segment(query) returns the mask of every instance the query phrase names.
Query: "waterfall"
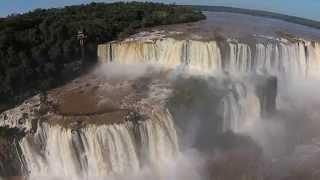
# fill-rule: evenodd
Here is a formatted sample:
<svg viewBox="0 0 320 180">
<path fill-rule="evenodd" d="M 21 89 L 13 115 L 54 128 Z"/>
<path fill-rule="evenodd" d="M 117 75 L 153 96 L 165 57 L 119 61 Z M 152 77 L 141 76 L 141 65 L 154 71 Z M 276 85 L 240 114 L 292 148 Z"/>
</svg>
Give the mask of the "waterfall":
<svg viewBox="0 0 320 180">
<path fill-rule="evenodd" d="M 268 74 L 289 77 L 296 76 L 301 77 L 316 76 L 320 69 L 320 52 L 319 43 L 315 42 L 301 41 L 294 42 L 276 41 L 268 41 L 263 43 L 259 42 L 251 44 L 247 44 L 229 40 L 225 42 L 228 48 L 223 51 L 227 55 L 222 59 L 222 49 L 217 42 L 213 41 L 181 40 L 176 40 L 172 38 L 156 40 L 146 42 L 144 41 L 114 42 L 110 44 L 99 45 L 98 52 L 98 56 L 101 62 L 110 61 L 122 64 L 139 63 L 160 64 L 166 67 L 173 68 L 179 65 L 183 65 L 196 70 L 208 73 L 212 73 L 224 71 L 231 73 L 247 73 L 251 72 L 261 74 Z M 112 55 L 106 55 L 110 50 Z"/>
<path fill-rule="evenodd" d="M 162 112 L 154 114 L 154 116 L 149 121 L 145 121 L 139 128 L 139 132 L 141 133 L 142 147 L 148 147 L 143 149 L 146 151 L 144 153 L 147 157 L 149 162 L 154 166 L 159 166 L 163 163 L 173 160 L 179 151 L 178 139 L 177 138 L 175 126 L 171 115 L 167 110 L 166 112 Z"/>
<path fill-rule="evenodd" d="M 190 41 L 189 42 L 187 57 L 188 55 L 187 59 L 188 63 L 186 63 L 188 66 L 198 71 L 201 71 L 206 73 L 221 70 L 222 66 L 221 57 L 221 53 L 219 48 L 216 42 L 212 41 L 210 42 Z"/>
<path fill-rule="evenodd" d="M 259 120 L 261 115 L 261 106 L 259 97 L 256 94 L 254 89 L 250 85 L 243 83 L 234 83 L 230 88 L 228 93 L 223 98 L 221 102 L 222 110 L 223 123 L 222 130 L 225 131 L 231 131 L 239 133 L 244 129 Z"/>
<path fill-rule="evenodd" d="M 241 43 L 234 43 L 230 42 L 229 44 L 228 42 L 229 49 L 228 62 L 225 64 L 227 64 L 225 70 L 231 72 L 249 72 L 251 69 L 252 60 L 251 57 L 251 50 L 249 46 L 245 44 Z"/>
<path fill-rule="evenodd" d="M 318 77 L 320 70 L 320 44 L 316 42 L 300 41 L 292 42 L 273 40 L 262 42 L 258 41 L 249 43 L 231 40 L 221 42 L 193 40 L 177 40 L 173 38 L 167 38 L 145 41 L 131 41 L 113 42 L 98 46 L 98 56 L 101 63 L 136 64 L 150 64 L 159 65 L 165 68 L 183 70 L 187 69 L 191 72 L 199 72 L 206 75 L 206 83 L 213 79 L 214 88 L 208 85 L 210 91 L 209 96 L 214 96 L 215 99 L 208 102 L 208 109 L 214 111 L 212 119 L 220 122 L 216 126 L 221 127 L 221 132 L 232 131 L 236 133 L 242 133 L 259 122 L 264 117 L 264 113 L 274 110 L 277 98 L 282 94 L 277 92 L 278 80 L 281 86 L 286 86 L 287 79 Z M 21 149 L 21 158 L 30 178 L 59 177 L 71 179 L 89 179 L 99 177 L 110 177 L 138 172 L 147 167 L 157 170 L 174 160 L 180 153 L 179 144 L 173 117 L 168 110 L 154 111 L 148 112 L 147 118 L 136 122 L 130 121 L 120 124 L 92 124 L 76 129 L 68 128 L 62 124 L 43 121 L 36 127 L 34 123 L 38 120 L 32 121 L 27 120 L 39 118 L 34 108 L 40 106 L 40 101 L 37 97 L 32 100 L 38 103 L 31 107 L 32 102 L 27 102 L 0 115 L 0 126 L 19 127 L 29 134 L 19 141 L 19 152 Z M 192 98 L 194 94 L 189 95 L 187 91 L 182 98 Z M 253 79 L 250 75 L 260 78 Z M 21 108 L 26 109 L 22 114 Z M 160 96 L 156 92 L 155 96 Z"/>
<path fill-rule="evenodd" d="M 320 65 L 320 43 L 312 42 L 307 44 L 306 52 L 308 59 L 308 75 L 314 77 L 319 73 Z"/>
<path fill-rule="evenodd" d="M 71 179 L 86 178 L 103 177 L 126 173 L 132 173 L 136 172 L 144 165 L 150 165 L 156 167 L 160 166 L 168 160 L 173 160 L 179 151 L 177 137 L 171 115 L 168 111 L 162 112 L 155 112 L 153 117 L 147 120 L 136 123 L 128 122 L 124 124 L 98 125 L 93 124 L 81 129 L 74 130 L 58 125 L 54 125 L 43 123 L 34 135 L 29 135 L 21 140 L 20 145 L 28 170 L 30 178 L 49 177 L 47 176 L 58 177 L 63 177 Z"/>
<path fill-rule="evenodd" d="M 260 43 L 256 45 L 256 50 L 255 57 L 256 61 L 255 64 L 255 68 L 257 72 L 268 72 L 269 74 L 280 75 L 289 77 L 296 76 L 301 76 L 305 77 L 308 73 L 308 61 L 313 62 L 313 59 L 309 59 L 306 55 L 306 50 L 303 44 L 301 43 L 288 44 L 282 43 L 270 43 L 266 45 Z"/>
<path fill-rule="evenodd" d="M 109 62 L 113 61 L 122 64 L 142 63 L 159 64 L 169 67 L 173 67 L 184 63 L 184 57 L 183 53 L 186 45 L 186 41 L 177 41 L 171 38 L 164 40 L 157 40 L 149 42 L 130 42 L 112 43 L 98 46 L 98 57 L 104 62 Z"/>
</svg>

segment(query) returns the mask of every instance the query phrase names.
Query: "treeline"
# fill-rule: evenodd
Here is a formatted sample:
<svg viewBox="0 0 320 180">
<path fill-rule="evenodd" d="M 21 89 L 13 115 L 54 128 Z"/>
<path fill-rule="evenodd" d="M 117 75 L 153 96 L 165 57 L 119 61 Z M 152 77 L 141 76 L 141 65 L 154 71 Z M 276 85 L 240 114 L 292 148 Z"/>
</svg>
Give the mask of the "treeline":
<svg viewBox="0 0 320 180">
<path fill-rule="evenodd" d="M 283 20 L 289 22 L 307 26 L 315 28 L 320 29 L 320 22 L 318 21 L 302 18 L 294 16 L 292 16 L 276 13 L 265 11 L 257 10 L 253 10 L 238 8 L 229 7 L 219 6 L 187 6 L 197 10 L 205 11 L 222 12 L 228 12 L 244 14 L 250 15 L 259 16 L 277 19 Z"/>
<path fill-rule="evenodd" d="M 86 56 L 93 60 L 96 58 L 96 48 L 98 43 L 114 40 L 120 37 L 125 37 L 136 32 L 140 28 L 148 27 L 167 24 L 180 23 L 200 20 L 206 18 L 201 12 L 195 11 L 190 8 L 186 7 L 156 3 L 131 2 L 129 3 L 120 2 L 111 4 L 99 3 L 93 3 L 86 5 L 68 6 L 64 8 L 42 9 L 38 9 L 31 12 L 19 15 L 13 15 L 0 19 L 0 112 L 2 103 L 9 100 L 11 101 L 23 94 L 26 95 L 55 86 L 63 81 L 62 72 L 68 63 L 80 60 L 80 51 L 79 42 L 76 35 L 79 29 L 84 29 L 88 36 L 86 47 Z"/>
</svg>

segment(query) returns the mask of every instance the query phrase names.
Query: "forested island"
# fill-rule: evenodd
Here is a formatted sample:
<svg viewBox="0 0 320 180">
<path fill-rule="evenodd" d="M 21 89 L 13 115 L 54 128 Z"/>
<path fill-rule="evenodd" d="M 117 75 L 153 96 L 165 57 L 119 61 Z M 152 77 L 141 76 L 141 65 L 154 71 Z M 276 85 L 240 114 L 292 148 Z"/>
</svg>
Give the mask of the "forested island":
<svg viewBox="0 0 320 180">
<path fill-rule="evenodd" d="M 33 94 L 61 84 L 65 79 L 63 72 L 71 63 L 79 61 L 81 54 L 81 50 L 77 36 L 77 32 L 81 30 L 85 31 L 87 36 L 86 51 L 86 58 L 95 62 L 97 44 L 103 42 L 111 41 L 119 38 L 123 38 L 134 33 L 139 29 L 154 26 L 190 22 L 200 20 L 206 17 L 200 12 L 188 7 L 155 3 L 129 2 L 131 3 L 120 2 L 111 4 L 99 3 L 93 3 L 85 5 L 67 6 L 63 8 L 39 9 L 24 14 L 12 15 L 0 19 L 0 111 L 6 108 L 9 103 L 15 102 L 23 99 Z"/>
</svg>

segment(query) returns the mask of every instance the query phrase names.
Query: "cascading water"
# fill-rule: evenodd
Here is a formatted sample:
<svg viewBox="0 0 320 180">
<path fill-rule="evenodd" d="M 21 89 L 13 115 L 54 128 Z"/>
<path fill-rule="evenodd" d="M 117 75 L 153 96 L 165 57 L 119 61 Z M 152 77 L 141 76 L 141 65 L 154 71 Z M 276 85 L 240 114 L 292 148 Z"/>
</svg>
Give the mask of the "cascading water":
<svg viewBox="0 0 320 180">
<path fill-rule="evenodd" d="M 216 41 L 180 40 L 176 40 L 172 38 L 153 40 L 152 42 L 136 41 L 106 44 L 98 46 L 98 55 L 100 59 L 105 57 L 104 52 L 109 51 L 111 55 L 106 58 L 107 62 L 123 63 L 122 60 L 127 61 L 124 63 L 136 63 L 137 61 L 130 59 L 140 59 L 139 63 L 143 63 L 160 64 L 173 69 L 178 66 L 182 66 L 192 71 L 200 72 L 207 75 L 220 74 L 228 71 L 228 75 L 235 76 L 250 74 L 255 74 L 271 76 L 275 76 L 280 81 L 279 85 L 284 86 L 288 82 L 297 78 L 317 77 L 320 70 L 320 47 L 319 43 L 299 40 L 292 42 L 285 40 L 268 40 L 264 42 L 249 43 L 249 44 L 233 40 L 229 40 L 219 43 L 224 45 L 223 49 Z M 259 119 L 256 114 L 261 114 L 263 106 L 255 92 L 240 92 L 238 88 L 234 88 L 222 99 L 222 105 L 225 111 L 223 116 L 225 120 L 223 130 L 232 129 L 234 132 L 239 130 L 239 124 L 244 125 L 240 120 L 246 119 L 250 116 L 254 119 Z M 136 49 L 128 58 L 127 49 Z M 126 51 L 119 48 L 119 46 L 126 46 Z"/>
<path fill-rule="evenodd" d="M 190 67 L 198 71 L 209 73 L 214 71 L 218 72 L 220 71 L 222 66 L 221 57 L 221 53 L 219 48 L 216 42 L 205 42 L 195 41 L 191 40 L 193 41 L 188 41 L 188 45 L 186 51 L 186 58 L 187 62 L 185 64 Z"/>
<path fill-rule="evenodd" d="M 296 43 L 290 44 L 281 43 L 277 44 L 266 44 L 268 45 L 260 44 L 256 44 L 256 53 L 255 53 L 257 61 L 256 66 L 257 71 L 265 71 L 274 74 L 280 74 L 288 77 L 297 76 L 301 76 L 303 77 L 308 76 L 308 69 L 309 63 L 313 63 L 314 59 L 309 59 L 306 54 L 306 53 L 310 47 L 306 46 L 302 43 Z"/>
<path fill-rule="evenodd" d="M 135 151 L 133 140 L 132 140 L 126 125 L 115 125 L 109 126 L 103 125 L 98 127 L 94 126 L 87 127 L 78 131 L 72 132 L 72 130 L 57 126 L 43 125 L 34 137 L 27 137 L 22 140 L 20 144 L 23 154 L 26 160 L 27 166 L 30 173 L 30 177 L 43 177 L 50 175 L 53 177 L 60 177 L 77 178 L 89 176 L 102 176 L 107 174 L 133 170 L 137 170 L 139 166 L 137 155 Z M 38 143 L 37 141 L 41 139 Z"/>
<path fill-rule="evenodd" d="M 226 65 L 225 68 L 227 71 L 236 72 L 243 72 L 241 73 L 249 72 L 251 71 L 252 63 L 251 50 L 249 46 L 245 44 L 241 43 L 234 43 L 230 42 L 232 43 L 228 43 L 229 49 L 228 60 Z"/>
<path fill-rule="evenodd" d="M 155 62 L 166 66 L 171 67 L 179 65 L 184 62 L 184 50 L 186 45 L 186 41 L 176 41 L 173 39 L 168 39 L 164 40 L 160 40 L 148 42 L 133 42 L 113 43 L 105 45 L 98 46 L 99 55 L 98 56 L 102 58 L 104 62 L 108 62 L 115 61 L 122 64 L 144 63 L 148 63 L 153 64 Z"/>
<path fill-rule="evenodd" d="M 224 42 L 189 40 L 176 40 L 171 38 L 146 41 L 125 41 L 99 45 L 98 50 L 98 56 L 102 62 L 113 62 L 121 64 L 155 64 L 176 70 L 180 68 L 193 72 L 200 72 L 208 77 L 213 76 L 222 79 L 222 83 L 217 85 L 224 92 L 217 100 L 217 106 L 209 108 L 222 110 L 218 116 L 222 118 L 222 124 L 220 128 L 222 132 L 232 131 L 236 133 L 244 133 L 260 120 L 263 113 L 270 110 L 270 106 L 274 106 L 277 92 L 269 94 L 270 88 L 262 82 L 254 82 L 246 77 L 250 75 L 275 76 L 276 81 L 271 83 L 272 88 L 277 90 L 277 80 L 286 82 L 287 79 L 317 77 L 320 69 L 320 43 L 302 41 L 292 42 L 274 40 L 265 42 L 247 43 L 230 40 Z M 146 167 L 160 169 L 179 155 L 180 150 L 174 120 L 168 110 L 151 112 L 147 119 L 135 122 L 128 121 L 121 124 L 107 124 L 101 125 L 91 124 L 78 129 L 71 129 L 62 125 L 43 122 L 39 124 L 36 133 L 25 136 L 19 143 L 22 158 L 30 179 L 50 176 L 55 177 L 62 177 L 70 179 L 88 179 L 98 177 L 111 177 L 128 173 L 135 173 Z M 187 99 L 189 94 L 185 93 Z"/>
<path fill-rule="evenodd" d="M 320 43 L 303 41 L 292 42 L 282 41 L 274 41 L 262 43 L 257 43 L 253 45 L 231 41 L 226 41 L 227 47 L 224 58 L 222 58 L 222 50 L 215 41 L 206 42 L 194 40 L 177 40 L 170 38 L 157 40 L 149 42 L 138 41 L 115 43 L 99 45 L 98 50 L 98 56 L 102 62 L 114 62 L 122 64 L 141 63 L 160 64 L 170 68 L 173 68 L 179 65 L 184 65 L 192 69 L 195 69 L 203 72 L 210 73 L 225 71 L 232 73 L 245 73 L 252 72 L 260 74 L 266 74 L 289 77 L 296 76 L 304 77 L 316 75 L 320 68 Z"/>
<path fill-rule="evenodd" d="M 144 153 L 149 160 L 153 166 L 159 166 L 163 163 L 170 161 L 176 157 L 178 152 L 179 152 L 179 148 L 177 136 L 175 126 L 171 115 L 168 111 L 154 114 L 153 118 L 143 123 L 139 127 L 139 131 L 141 135 L 142 144 L 142 148 L 146 151 Z"/>
<path fill-rule="evenodd" d="M 21 140 L 20 145 L 26 163 L 30 178 L 40 178 L 49 176 L 73 179 L 101 177 L 109 177 L 130 172 L 131 173 L 136 172 L 145 165 L 157 167 L 169 160 L 173 160 L 177 155 L 179 151 L 177 137 L 171 115 L 167 110 L 162 112 L 156 112 L 152 118 L 141 122 L 137 124 L 130 122 L 124 124 L 102 125 L 90 125 L 82 129 L 74 130 L 57 125 L 42 124 L 34 135 L 30 135 Z"/>
<path fill-rule="evenodd" d="M 221 104 L 223 111 L 223 124 L 222 131 L 232 131 L 236 133 L 240 133 L 245 130 L 246 127 L 251 125 L 251 123 L 256 123 L 256 121 L 260 119 L 261 111 L 261 106 L 260 101 L 256 94 L 254 89 L 248 85 L 240 83 L 236 83 L 232 85 L 232 86 L 228 94 L 222 99 Z"/>
</svg>

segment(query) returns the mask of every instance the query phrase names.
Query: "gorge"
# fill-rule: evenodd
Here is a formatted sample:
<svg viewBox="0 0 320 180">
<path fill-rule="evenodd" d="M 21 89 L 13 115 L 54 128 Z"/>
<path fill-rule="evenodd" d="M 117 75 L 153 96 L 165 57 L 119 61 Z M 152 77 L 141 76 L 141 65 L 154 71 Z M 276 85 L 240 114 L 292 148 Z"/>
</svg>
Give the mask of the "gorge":
<svg viewBox="0 0 320 180">
<path fill-rule="evenodd" d="M 227 179 L 262 180 L 268 179 L 285 180 L 300 177 L 311 180 L 320 178 L 318 159 L 320 155 L 319 113 L 320 101 L 317 95 L 320 69 L 320 33 L 313 29 L 312 38 L 303 35 L 293 36 L 288 33 L 264 34 L 258 31 L 248 37 L 244 32 L 234 35 L 228 33 L 223 24 L 213 24 L 223 29 L 218 30 L 204 25 L 210 21 L 210 14 L 204 22 L 165 27 L 160 27 L 134 35 L 126 39 L 98 45 L 98 52 L 99 63 L 93 71 L 63 86 L 49 91 L 44 95 L 36 95 L 18 106 L 0 114 L 0 127 L 17 128 L 22 135 L 13 139 L 5 140 L 11 142 L 14 150 L 8 150 L 9 157 L 3 157 L 11 163 L 0 162 L 0 177 L 21 176 L 31 179 L 166 179 Z M 230 14 L 212 13 L 212 16 L 229 16 Z M 261 18 L 261 25 L 270 19 Z M 241 15 L 245 20 L 249 15 Z M 185 30 L 181 30 L 181 26 L 186 26 Z"/>
</svg>

